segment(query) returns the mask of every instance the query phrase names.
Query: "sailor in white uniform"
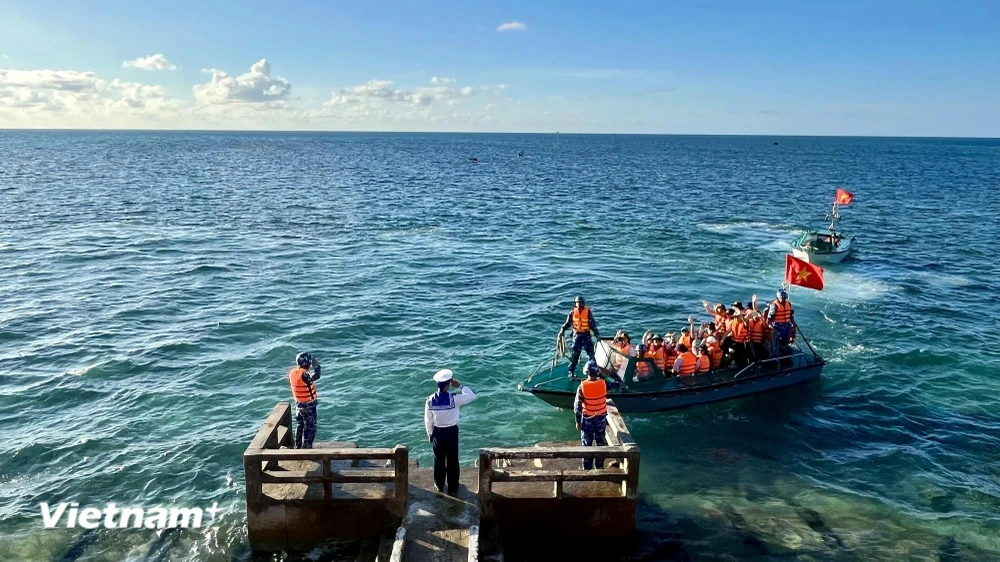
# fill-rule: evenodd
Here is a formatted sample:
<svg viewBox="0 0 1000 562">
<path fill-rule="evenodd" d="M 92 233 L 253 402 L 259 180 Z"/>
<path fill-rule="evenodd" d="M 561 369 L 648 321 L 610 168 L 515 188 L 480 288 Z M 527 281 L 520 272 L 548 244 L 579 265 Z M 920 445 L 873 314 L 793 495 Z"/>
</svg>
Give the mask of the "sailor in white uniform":
<svg viewBox="0 0 1000 562">
<path fill-rule="evenodd" d="M 428 397 L 425 406 L 425 428 L 434 451 L 434 481 L 439 492 L 444 492 L 447 479 L 447 494 L 454 495 L 458 492 L 460 471 L 458 450 L 459 441 L 459 407 L 474 400 L 476 396 L 472 390 L 458 382 L 450 369 L 441 369 L 432 377 L 438 386 L 438 391 Z M 453 394 L 448 392 L 449 387 L 459 388 L 461 393 Z"/>
</svg>

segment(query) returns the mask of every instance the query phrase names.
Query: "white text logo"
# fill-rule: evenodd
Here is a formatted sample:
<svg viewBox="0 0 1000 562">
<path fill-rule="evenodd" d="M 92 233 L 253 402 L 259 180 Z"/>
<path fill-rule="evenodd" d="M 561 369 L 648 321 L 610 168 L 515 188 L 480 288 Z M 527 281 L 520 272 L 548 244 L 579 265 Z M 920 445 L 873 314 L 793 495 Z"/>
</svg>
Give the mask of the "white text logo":
<svg viewBox="0 0 1000 562">
<path fill-rule="evenodd" d="M 63 526 L 70 528 L 78 527 L 86 529 L 96 529 L 101 526 L 110 529 L 142 528 L 151 529 L 186 528 L 200 528 L 207 513 L 210 519 L 212 523 L 220 510 L 214 502 L 211 508 L 161 507 L 142 508 L 138 507 L 128 507 L 118 508 L 115 503 L 109 503 L 102 509 L 91 507 L 80 508 L 78 503 L 60 503 L 52 507 L 46 502 L 42 502 L 40 507 L 44 528 L 52 528 Z"/>
</svg>

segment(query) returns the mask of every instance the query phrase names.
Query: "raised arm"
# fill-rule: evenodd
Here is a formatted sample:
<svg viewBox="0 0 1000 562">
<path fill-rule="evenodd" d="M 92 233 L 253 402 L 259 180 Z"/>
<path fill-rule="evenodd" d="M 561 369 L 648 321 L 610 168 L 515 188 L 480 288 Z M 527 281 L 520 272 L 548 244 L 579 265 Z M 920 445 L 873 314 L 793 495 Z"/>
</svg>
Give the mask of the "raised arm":
<svg viewBox="0 0 1000 562">
<path fill-rule="evenodd" d="M 470 402 L 476 399 L 477 395 L 472 390 L 466 386 L 453 379 L 454 383 L 458 384 L 461 391 L 460 393 L 453 396 L 456 405 L 462 405 Z"/>
</svg>

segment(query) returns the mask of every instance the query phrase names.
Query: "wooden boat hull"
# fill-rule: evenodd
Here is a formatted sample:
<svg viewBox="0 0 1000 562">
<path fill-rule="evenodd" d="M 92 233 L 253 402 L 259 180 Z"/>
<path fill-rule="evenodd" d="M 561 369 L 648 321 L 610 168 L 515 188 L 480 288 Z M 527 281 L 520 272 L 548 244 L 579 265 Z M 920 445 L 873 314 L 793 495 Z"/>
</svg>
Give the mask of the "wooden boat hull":
<svg viewBox="0 0 1000 562">
<path fill-rule="evenodd" d="M 647 392 L 631 391 L 610 394 L 621 413 L 645 413 L 684 408 L 697 405 L 745 397 L 760 393 L 789 387 L 813 381 L 820 377 L 825 362 L 819 361 L 785 369 L 779 369 L 743 379 L 738 378 L 712 385 L 697 384 L 698 377 L 692 377 L 690 387 Z M 526 387 L 522 384 L 519 389 L 533 394 L 542 400 L 556 407 L 569 409 L 573 407 L 574 393 L 560 390 L 550 390 L 534 387 Z"/>
</svg>

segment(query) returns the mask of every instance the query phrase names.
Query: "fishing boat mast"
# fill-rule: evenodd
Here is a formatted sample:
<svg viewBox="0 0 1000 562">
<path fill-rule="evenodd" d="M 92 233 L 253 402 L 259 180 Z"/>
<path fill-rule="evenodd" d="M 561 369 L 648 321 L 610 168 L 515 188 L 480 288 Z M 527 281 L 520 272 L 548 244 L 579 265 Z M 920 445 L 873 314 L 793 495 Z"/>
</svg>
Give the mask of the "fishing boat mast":
<svg viewBox="0 0 1000 562">
<path fill-rule="evenodd" d="M 831 237 L 831 241 L 835 247 L 839 246 L 837 239 L 836 228 L 836 222 L 842 217 L 838 212 L 838 205 L 836 201 L 832 205 L 831 213 L 827 214 L 826 219 L 831 221 L 830 223 L 829 230 Z"/>
</svg>

